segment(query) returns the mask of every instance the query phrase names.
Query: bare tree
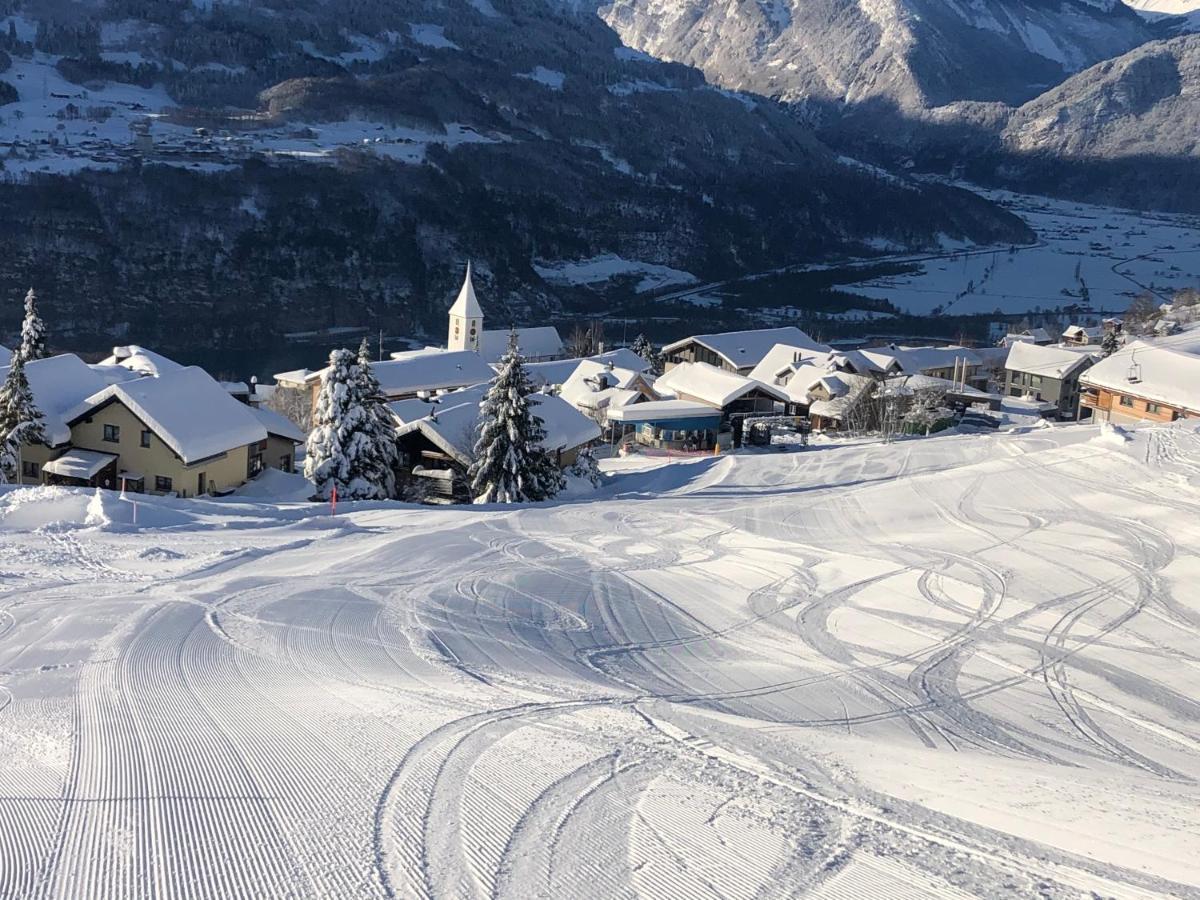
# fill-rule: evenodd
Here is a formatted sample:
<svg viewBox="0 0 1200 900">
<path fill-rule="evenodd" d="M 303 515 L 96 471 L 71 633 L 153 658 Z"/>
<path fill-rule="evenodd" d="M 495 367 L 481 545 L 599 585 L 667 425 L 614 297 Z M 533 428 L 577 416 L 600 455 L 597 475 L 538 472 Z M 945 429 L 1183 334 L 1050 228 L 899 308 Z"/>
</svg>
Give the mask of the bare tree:
<svg viewBox="0 0 1200 900">
<path fill-rule="evenodd" d="M 268 408 L 290 420 L 306 433 L 311 430 L 312 409 L 311 404 L 311 393 L 305 389 L 277 386 L 274 392 L 269 396 L 264 405 Z"/>
</svg>

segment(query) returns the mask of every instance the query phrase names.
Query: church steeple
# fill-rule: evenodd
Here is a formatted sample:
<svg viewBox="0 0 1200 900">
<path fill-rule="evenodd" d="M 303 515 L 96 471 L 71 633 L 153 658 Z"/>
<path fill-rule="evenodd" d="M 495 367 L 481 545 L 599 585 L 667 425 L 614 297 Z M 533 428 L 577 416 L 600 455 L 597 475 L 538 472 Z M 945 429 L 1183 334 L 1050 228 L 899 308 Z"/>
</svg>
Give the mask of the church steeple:
<svg viewBox="0 0 1200 900">
<path fill-rule="evenodd" d="M 468 261 L 464 281 L 456 300 L 449 312 L 448 335 L 447 346 L 449 350 L 474 350 L 478 351 L 483 321 L 483 313 L 476 296 L 473 285 L 471 261 Z"/>
</svg>

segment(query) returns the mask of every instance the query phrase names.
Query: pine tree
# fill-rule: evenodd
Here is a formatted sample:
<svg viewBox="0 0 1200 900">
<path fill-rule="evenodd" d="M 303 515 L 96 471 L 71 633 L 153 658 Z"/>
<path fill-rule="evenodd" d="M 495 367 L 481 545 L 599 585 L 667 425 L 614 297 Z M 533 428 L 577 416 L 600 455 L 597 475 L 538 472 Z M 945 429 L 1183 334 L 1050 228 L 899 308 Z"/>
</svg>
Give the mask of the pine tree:
<svg viewBox="0 0 1200 900">
<path fill-rule="evenodd" d="M 644 360 L 647 364 L 652 366 L 656 357 L 653 346 L 644 334 L 639 333 L 632 345 L 631 350 Z"/>
<path fill-rule="evenodd" d="M 531 396 L 534 392 L 514 332 L 510 336 L 508 349 L 501 361 L 498 375 L 481 401 L 474 461 L 468 473 L 472 495 L 476 503 L 513 503 L 549 499 L 564 487 L 564 478 L 556 463 L 542 446 L 546 434 L 543 421 L 533 413 Z"/>
<path fill-rule="evenodd" d="M 25 299 L 25 311 L 21 334 L 21 342 L 17 351 L 24 363 L 48 357 L 48 352 L 46 342 L 46 327 L 37 310 L 37 299 L 34 289 L 30 288 Z"/>
<path fill-rule="evenodd" d="M 360 346 L 357 359 L 355 388 L 357 397 L 366 410 L 367 414 L 365 429 L 368 439 L 369 451 L 363 459 L 363 476 L 377 488 L 376 497 L 380 499 L 393 498 L 396 493 L 396 471 L 399 461 L 399 453 L 395 437 L 395 426 L 392 418 L 386 407 L 381 387 L 372 369 L 368 342 L 365 337 Z"/>
<path fill-rule="evenodd" d="M 20 477 L 19 462 L 22 445 L 45 441 L 44 422 L 43 416 L 36 406 L 25 372 L 25 360 L 15 353 L 0 392 L 0 475 L 6 483 L 18 482 Z"/>
<path fill-rule="evenodd" d="M 1114 329 L 1109 329 L 1105 334 L 1101 342 L 1100 347 L 1102 357 L 1106 358 L 1110 356 L 1119 349 L 1120 343 L 1118 335 Z"/>
<path fill-rule="evenodd" d="M 583 447 L 579 452 L 576 459 L 571 468 L 571 472 L 575 477 L 588 480 L 595 489 L 601 486 L 602 476 L 596 459 L 590 447 Z"/>
<path fill-rule="evenodd" d="M 318 498 L 329 499 L 335 486 L 339 497 L 349 500 L 379 498 L 383 489 L 371 480 L 373 449 L 370 434 L 369 412 L 362 401 L 361 374 L 354 355 L 348 350 L 340 349 L 330 353 L 329 367 L 322 378 L 321 386 L 313 413 L 313 428 L 308 439 L 304 474 L 315 483 Z"/>
</svg>

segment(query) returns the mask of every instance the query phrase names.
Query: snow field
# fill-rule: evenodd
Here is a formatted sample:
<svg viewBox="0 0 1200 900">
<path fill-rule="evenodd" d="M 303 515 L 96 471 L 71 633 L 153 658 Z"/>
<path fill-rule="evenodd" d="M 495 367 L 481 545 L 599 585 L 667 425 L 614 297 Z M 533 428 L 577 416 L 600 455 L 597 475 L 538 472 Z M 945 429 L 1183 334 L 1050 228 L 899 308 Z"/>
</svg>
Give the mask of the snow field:
<svg viewBox="0 0 1200 900">
<path fill-rule="evenodd" d="M 872 897 L 1183 896 L 1196 893 L 1200 795 L 1200 602 L 1188 588 L 1200 570 L 1200 434 L 1183 428 L 1138 431 L 1119 446 L 1085 425 L 1029 432 L 818 446 L 802 452 L 740 455 L 647 467 L 630 464 L 594 501 L 502 509 L 350 504 L 335 518 L 309 504 L 146 500 L 148 527 L 120 520 L 121 502 L 92 492 L 12 490 L 0 493 L 0 753 L 0 897 Z"/>
</svg>

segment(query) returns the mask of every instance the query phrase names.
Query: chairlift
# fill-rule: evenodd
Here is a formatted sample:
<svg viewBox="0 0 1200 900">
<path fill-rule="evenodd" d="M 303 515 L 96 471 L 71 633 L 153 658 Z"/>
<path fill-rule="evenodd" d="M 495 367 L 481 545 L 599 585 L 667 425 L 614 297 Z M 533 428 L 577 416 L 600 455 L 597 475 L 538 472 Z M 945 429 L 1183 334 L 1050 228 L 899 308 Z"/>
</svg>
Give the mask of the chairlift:
<svg viewBox="0 0 1200 900">
<path fill-rule="evenodd" d="M 1127 378 L 1128 383 L 1132 384 L 1136 384 L 1140 382 L 1142 376 L 1140 364 L 1135 361 L 1132 361 L 1128 371 Z"/>
</svg>

